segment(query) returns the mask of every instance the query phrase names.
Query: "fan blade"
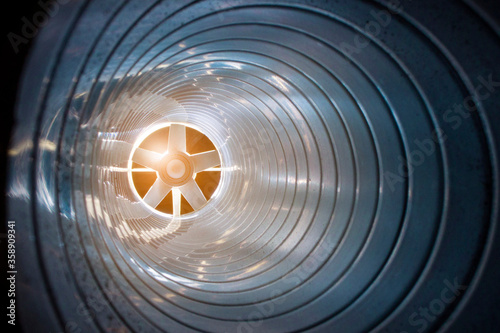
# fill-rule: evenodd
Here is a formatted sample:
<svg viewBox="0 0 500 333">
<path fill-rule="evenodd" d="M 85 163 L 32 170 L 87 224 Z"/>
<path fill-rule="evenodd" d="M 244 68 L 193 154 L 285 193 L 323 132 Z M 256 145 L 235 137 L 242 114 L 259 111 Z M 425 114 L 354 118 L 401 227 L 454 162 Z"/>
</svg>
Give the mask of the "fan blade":
<svg viewBox="0 0 500 333">
<path fill-rule="evenodd" d="M 169 153 L 178 152 L 186 152 L 186 128 L 184 125 L 176 124 L 172 124 L 169 130 L 168 151 Z"/>
<path fill-rule="evenodd" d="M 147 204 L 154 208 L 156 208 L 163 199 L 165 198 L 172 188 L 166 184 L 159 178 L 157 178 L 157 179 L 153 185 L 149 190 L 146 195 L 143 199 Z"/>
<path fill-rule="evenodd" d="M 212 151 L 205 152 L 197 154 L 191 156 L 192 162 L 193 160 L 195 174 L 196 173 L 203 171 L 209 168 L 216 167 L 214 166 L 220 165 L 220 160 L 218 152 L 216 150 L 212 150 Z"/>
<path fill-rule="evenodd" d="M 159 161 L 161 160 L 162 155 L 158 153 L 140 148 L 137 148 L 134 153 L 132 160 L 137 163 L 155 170 L 157 170 L 158 166 L 157 166 Z"/>
<path fill-rule="evenodd" d="M 173 189 L 173 193 L 172 191 L 173 197 L 173 216 L 176 217 L 180 216 L 181 214 L 181 192 L 177 189 Z"/>
<path fill-rule="evenodd" d="M 207 200 L 198 185 L 195 181 L 194 179 L 191 181 L 179 188 L 181 192 L 194 210 L 198 210 L 199 209 L 205 204 L 206 204 Z"/>
</svg>

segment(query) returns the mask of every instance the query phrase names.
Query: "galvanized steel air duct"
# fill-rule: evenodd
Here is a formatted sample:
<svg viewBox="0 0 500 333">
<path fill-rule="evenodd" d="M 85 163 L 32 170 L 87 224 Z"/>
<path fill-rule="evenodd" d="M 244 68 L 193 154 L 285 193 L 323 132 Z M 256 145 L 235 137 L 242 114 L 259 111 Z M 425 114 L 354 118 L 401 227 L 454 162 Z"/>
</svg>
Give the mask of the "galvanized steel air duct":
<svg viewBox="0 0 500 333">
<path fill-rule="evenodd" d="M 486 274 L 498 221 L 498 174 L 500 50 L 498 24 L 487 4 L 445 1 L 204 1 L 75 1 L 64 5 L 39 37 L 26 70 L 16 115 L 17 124 L 10 152 L 9 204 L 11 218 L 24 223 L 17 223 L 21 318 L 25 325 L 49 331 L 226 332 L 406 332 L 469 329 L 474 321 L 461 313 L 476 305 L 475 291 Z M 132 157 L 140 139 L 155 129 L 180 123 L 194 128 L 211 139 L 220 156 L 220 181 L 208 203 L 191 213 L 173 217 L 149 208 L 132 189 L 129 174 Z"/>
</svg>

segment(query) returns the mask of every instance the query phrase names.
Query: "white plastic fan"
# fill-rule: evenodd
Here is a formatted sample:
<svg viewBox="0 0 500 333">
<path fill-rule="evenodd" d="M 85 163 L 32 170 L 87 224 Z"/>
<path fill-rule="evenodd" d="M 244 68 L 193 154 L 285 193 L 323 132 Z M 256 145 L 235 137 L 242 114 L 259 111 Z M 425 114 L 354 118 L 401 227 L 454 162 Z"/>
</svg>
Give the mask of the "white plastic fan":
<svg viewBox="0 0 500 333">
<path fill-rule="evenodd" d="M 142 199 L 143 202 L 152 208 L 155 209 L 166 196 L 172 191 L 172 199 L 173 213 L 174 217 L 181 215 L 181 194 L 195 211 L 199 210 L 207 203 L 207 199 L 200 188 L 195 179 L 197 173 L 208 170 L 221 164 L 219 154 L 216 149 L 191 155 L 186 150 L 186 125 L 179 123 L 172 123 L 169 127 L 168 142 L 168 148 L 163 154 L 138 147 L 133 150 L 129 164 L 129 172 L 144 171 L 156 172 L 157 179 Z M 141 165 L 148 169 L 139 170 L 131 168 L 133 162 Z"/>
</svg>

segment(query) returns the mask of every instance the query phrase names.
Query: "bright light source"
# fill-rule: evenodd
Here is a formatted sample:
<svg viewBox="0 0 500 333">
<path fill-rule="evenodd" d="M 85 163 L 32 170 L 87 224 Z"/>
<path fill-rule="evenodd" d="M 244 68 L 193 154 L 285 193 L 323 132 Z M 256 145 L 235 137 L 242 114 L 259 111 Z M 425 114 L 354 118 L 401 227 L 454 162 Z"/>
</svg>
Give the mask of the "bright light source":
<svg viewBox="0 0 500 333">
<path fill-rule="evenodd" d="M 185 124 L 179 123 L 172 123 L 143 135 L 136 144 L 131 156 L 129 174 L 133 187 L 144 204 L 159 212 L 178 216 L 200 210 L 209 200 L 219 184 L 220 178 L 220 170 L 213 168 L 220 165 L 220 155 L 212 142 L 201 132 Z"/>
</svg>

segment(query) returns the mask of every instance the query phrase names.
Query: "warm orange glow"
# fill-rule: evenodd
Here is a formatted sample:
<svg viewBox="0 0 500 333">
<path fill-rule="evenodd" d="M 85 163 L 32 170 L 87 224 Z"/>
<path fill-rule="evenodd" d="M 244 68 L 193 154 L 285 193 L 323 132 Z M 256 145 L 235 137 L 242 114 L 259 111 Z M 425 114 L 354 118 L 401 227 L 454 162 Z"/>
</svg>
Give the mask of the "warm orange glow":
<svg viewBox="0 0 500 333">
<path fill-rule="evenodd" d="M 146 171 L 144 167 L 134 162 L 132 165 L 132 178 L 134 186 L 138 194 L 143 198 L 157 179 L 157 175 L 154 170 Z M 205 135 L 198 131 L 186 126 L 186 152 L 191 155 L 216 149 L 212 142 Z M 195 175 L 195 180 L 207 200 L 209 200 L 219 185 L 221 172 L 219 171 L 208 170 L 200 172 Z M 162 154 L 168 149 L 169 126 L 158 130 L 149 135 L 138 147 Z M 172 190 L 160 203 L 155 209 L 161 212 L 169 214 L 173 214 L 173 209 Z M 193 212 L 193 209 L 182 195 L 181 200 L 181 215 Z"/>
</svg>

